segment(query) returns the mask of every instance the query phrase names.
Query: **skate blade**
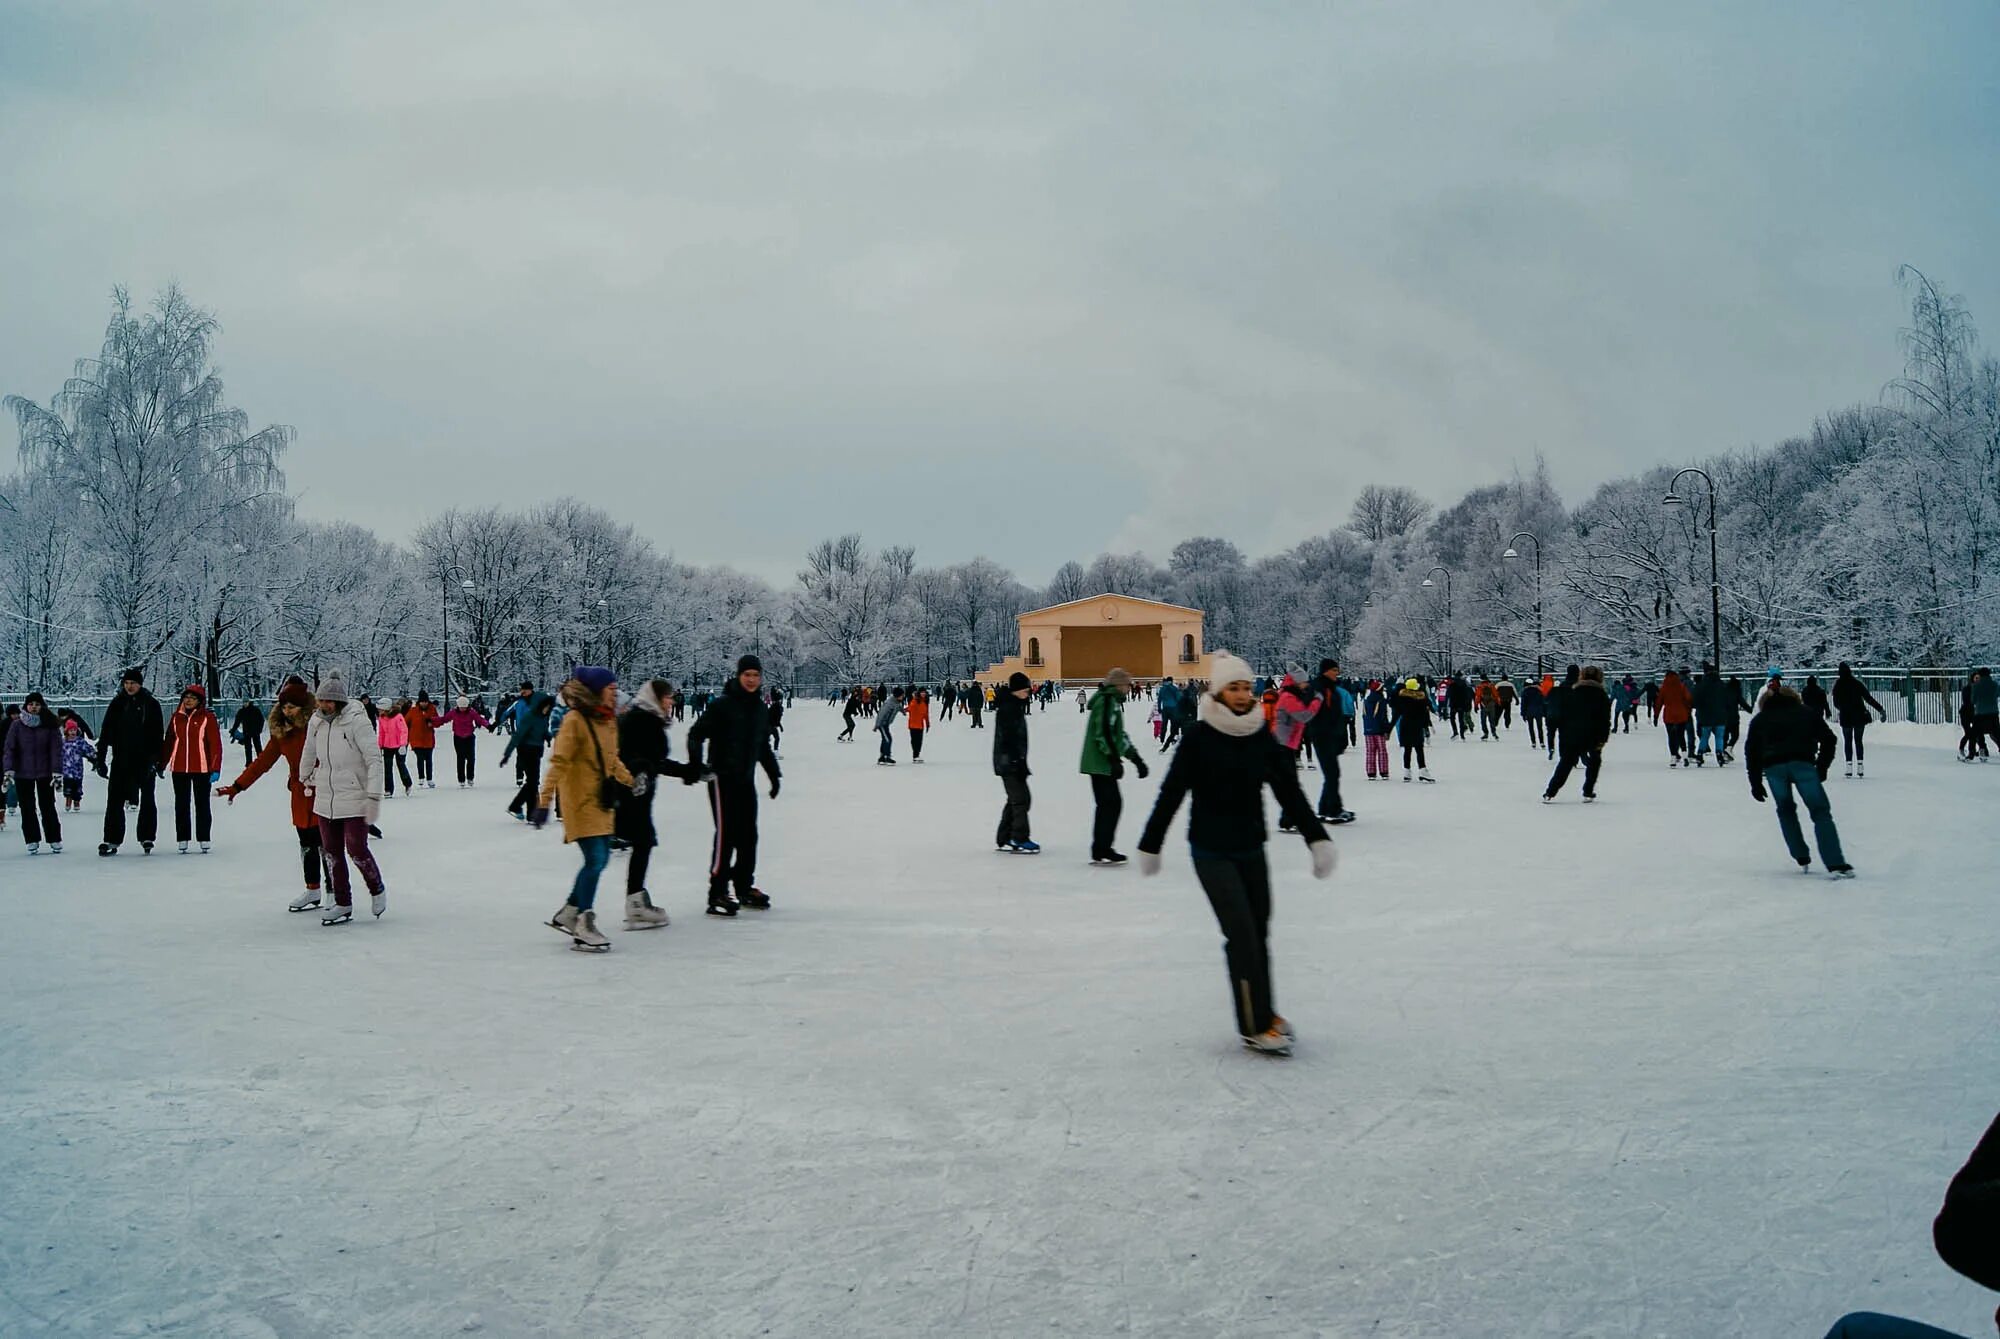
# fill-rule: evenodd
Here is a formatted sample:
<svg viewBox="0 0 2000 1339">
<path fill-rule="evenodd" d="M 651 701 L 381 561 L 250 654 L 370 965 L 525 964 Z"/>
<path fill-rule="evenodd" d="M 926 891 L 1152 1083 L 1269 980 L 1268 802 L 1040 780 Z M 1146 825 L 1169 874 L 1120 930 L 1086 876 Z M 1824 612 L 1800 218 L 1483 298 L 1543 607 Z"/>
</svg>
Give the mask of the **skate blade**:
<svg viewBox="0 0 2000 1339">
<path fill-rule="evenodd" d="M 624 928 L 628 931 L 651 930 L 668 928 L 669 922 L 635 922 L 627 919 L 624 923 Z"/>
<path fill-rule="evenodd" d="M 609 952 L 610 944 L 600 945 L 591 945 L 574 939 L 571 945 L 572 950 L 587 953 L 600 953 Z"/>
</svg>

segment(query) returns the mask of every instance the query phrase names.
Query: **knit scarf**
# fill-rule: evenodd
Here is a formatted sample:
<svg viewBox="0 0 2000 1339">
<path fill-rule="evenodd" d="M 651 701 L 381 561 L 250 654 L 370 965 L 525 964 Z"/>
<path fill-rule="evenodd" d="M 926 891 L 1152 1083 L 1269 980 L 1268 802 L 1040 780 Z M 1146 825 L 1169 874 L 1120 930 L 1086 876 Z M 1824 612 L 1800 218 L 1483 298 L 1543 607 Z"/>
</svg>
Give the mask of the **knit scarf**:
<svg viewBox="0 0 2000 1339">
<path fill-rule="evenodd" d="M 1220 733 L 1235 737 L 1243 737 L 1257 733 L 1266 728 L 1262 713 L 1254 707 L 1241 714 L 1236 713 L 1212 695 L 1204 694 L 1199 701 L 1197 712 L 1198 719 Z"/>
</svg>

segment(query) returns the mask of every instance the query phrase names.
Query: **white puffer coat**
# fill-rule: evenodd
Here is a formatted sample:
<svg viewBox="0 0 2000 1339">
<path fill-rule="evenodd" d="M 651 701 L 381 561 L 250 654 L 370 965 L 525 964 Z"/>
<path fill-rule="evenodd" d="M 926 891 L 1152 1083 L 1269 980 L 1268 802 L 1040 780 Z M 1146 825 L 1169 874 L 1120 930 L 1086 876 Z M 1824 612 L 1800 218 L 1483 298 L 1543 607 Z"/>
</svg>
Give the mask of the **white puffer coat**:
<svg viewBox="0 0 2000 1339">
<path fill-rule="evenodd" d="M 360 702 L 349 700 L 334 719 L 315 710 L 308 725 L 298 771 L 301 786 L 312 798 L 315 815 L 332 819 L 362 817 L 373 823 L 378 815 L 383 784 L 383 760 L 375 730 Z"/>
</svg>

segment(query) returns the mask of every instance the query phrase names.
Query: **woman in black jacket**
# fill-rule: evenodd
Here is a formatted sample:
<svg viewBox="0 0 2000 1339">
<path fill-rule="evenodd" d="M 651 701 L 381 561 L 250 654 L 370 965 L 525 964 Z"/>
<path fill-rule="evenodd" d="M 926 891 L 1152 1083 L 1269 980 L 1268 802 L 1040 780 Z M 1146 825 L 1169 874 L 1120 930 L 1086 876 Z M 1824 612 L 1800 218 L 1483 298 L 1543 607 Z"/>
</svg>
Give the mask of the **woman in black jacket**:
<svg viewBox="0 0 2000 1339">
<path fill-rule="evenodd" d="M 1141 873 L 1158 874 L 1165 837 L 1184 795 L 1194 797 L 1188 833 L 1193 867 L 1222 929 L 1239 1032 L 1246 1046 L 1271 1054 L 1289 1054 L 1294 1039 L 1291 1025 L 1275 1012 L 1267 941 L 1272 896 L 1264 851 L 1263 788 L 1269 786 L 1285 818 L 1298 827 L 1311 853 L 1315 878 L 1329 878 L 1335 864 L 1335 847 L 1302 792 L 1291 756 L 1264 727 L 1247 663 L 1223 652 L 1215 657 L 1211 682 L 1216 686 L 1199 699 L 1196 724 L 1176 751 L 1139 844 Z"/>
<path fill-rule="evenodd" d="M 1831 693 L 1831 702 L 1840 723 L 1845 773 L 1848 777 L 1865 776 L 1863 738 L 1872 708 L 1881 720 L 1886 721 L 1886 711 L 1853 673 L 1849 662 L 1841 662 Z"/>
<path fill-rule="evenodd" d="M 661 776 L 701 779 L 700 770 L 672 759 L 666 724 L 674 709 L 674 688 L 669 681 L 654 679 L 641 686 L 631 706 L 620 715 L 618 723 L 618 753 L 635 783 L 621 799 L 615 816 L 614 836 L 630 846 L 625 907 L 625 929 L 632 930 L 664 927 L 669 923 L 667 913 L 653 903 L 645 886 L 650 857 L 658 839 L 652 816 L 653 799 Z"/>
</svg>

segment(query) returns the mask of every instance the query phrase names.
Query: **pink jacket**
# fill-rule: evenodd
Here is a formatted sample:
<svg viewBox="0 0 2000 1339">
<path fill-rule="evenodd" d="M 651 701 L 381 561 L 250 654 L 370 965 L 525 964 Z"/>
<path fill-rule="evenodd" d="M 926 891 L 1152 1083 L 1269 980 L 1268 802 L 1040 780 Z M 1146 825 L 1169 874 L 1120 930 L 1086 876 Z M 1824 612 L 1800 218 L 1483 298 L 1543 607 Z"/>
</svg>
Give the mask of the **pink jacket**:
<svg viewBox="0 0 2000 1339">
<path fill-rule="evenodd" d="M 478 728 L 491 726 L 488 718 L 476 708 L 455 708 L 445 713 L 437 721 L 438 726 L 449 725 L 454 738 L 471 738 Z"/>
<path fill-rule="evenodd" d="M 1321 707 L 1321 700 L 1315 695 L 1308 700 L 1305 689 L 1294 683 L 1288 681 L 1278 695 L 1272 730 L 1282 746 L 1294 752 L 1300 748 L 1306 728 Z"/>
<path fill-rule="evenodd" d="M 382 749 L 400 749 L 407 746 L 409 738 L 408 722 L 400 713 L 382 712 L 378 719 L 378 743 Z"/>
</svg>

